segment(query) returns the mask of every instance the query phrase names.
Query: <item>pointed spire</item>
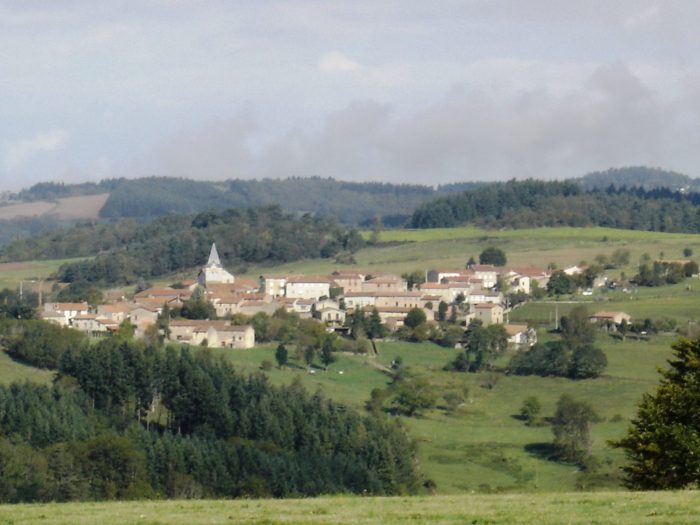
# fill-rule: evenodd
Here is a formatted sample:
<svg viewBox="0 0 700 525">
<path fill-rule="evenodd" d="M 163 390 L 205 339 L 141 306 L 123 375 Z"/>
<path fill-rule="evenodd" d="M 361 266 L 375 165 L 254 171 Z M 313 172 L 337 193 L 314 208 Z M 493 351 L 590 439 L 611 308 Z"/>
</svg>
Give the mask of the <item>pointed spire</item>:
<svg viewBox="0 0 700 525">
<path fill-rule="evenodd" d="M 215 243 L 212 243 L 212 245 L 208 261 L 207 266 L 215 266 L 213 265 L 221 266 L 221 264 Z"/>
</svg>

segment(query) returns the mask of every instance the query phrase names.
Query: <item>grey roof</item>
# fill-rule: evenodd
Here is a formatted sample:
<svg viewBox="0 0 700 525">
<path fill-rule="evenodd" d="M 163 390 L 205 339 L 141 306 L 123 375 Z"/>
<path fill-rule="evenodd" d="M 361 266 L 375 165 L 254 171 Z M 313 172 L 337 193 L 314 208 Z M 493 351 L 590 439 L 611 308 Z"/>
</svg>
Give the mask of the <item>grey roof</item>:
<svg viewBox="0 0 700 525">
<path fill-rule="evenodd" d="M 217 266 L 221 266 L 221 264 L 217 249 L 215 243 L 212 243 L 212 245 L 208 261 L 206 266 L 209 267 Z"/>
</svg>

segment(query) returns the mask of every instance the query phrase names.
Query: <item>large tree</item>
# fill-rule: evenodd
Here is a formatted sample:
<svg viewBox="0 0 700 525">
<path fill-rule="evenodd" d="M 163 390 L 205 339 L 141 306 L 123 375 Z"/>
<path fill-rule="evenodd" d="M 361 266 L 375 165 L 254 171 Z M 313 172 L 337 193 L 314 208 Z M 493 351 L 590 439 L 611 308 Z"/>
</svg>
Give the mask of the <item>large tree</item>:
<svg viewBox="0 0 700 525">
<path fill-rule="evenodd" d="M 599 420 L 592 407 L 587 402 L 574 400 L 570 395 L 563 394 L 557 404 L 557 409 L 552 422 L 552 431 L 554 435 L 554 445 L 556 454 L 561 460 L 577 463 L 583 463 L 588 459 L 592 442 L 590 436 L 590 430 L 593 423 Z"/>
<path fill-rule="evenodd" d="M 677 489 L 697 486 L 700 481 L 700 339 L 690 340 L 682 339 L 673 345 L 673 358 L 669 361 L 670 369 L 661 372 L 662 378 L 654 394 L 645 394 L 625 438 L 613 443 L 616 447 L 624 449 L 629 462 L 624 468 L 627 486 L 638 489 Z"/>
<path fill-rule="evenodd" d="M 493 247 L 489 247 L 484 249 L 479 256 L 479 260 L 480 264 L 491 264 L 497 266 L 505 266 L 507 262 L 507 258 L 505 252 L 499 248 Z"/>
</svg>

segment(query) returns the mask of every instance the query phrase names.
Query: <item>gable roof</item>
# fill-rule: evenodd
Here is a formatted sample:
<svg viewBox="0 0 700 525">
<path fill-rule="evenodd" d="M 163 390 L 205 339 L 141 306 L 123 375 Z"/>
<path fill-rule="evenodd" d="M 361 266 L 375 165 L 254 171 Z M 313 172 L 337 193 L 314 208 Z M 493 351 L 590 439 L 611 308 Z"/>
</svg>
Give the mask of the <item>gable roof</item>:
<svg viewBox="0 0 700 525">
<path fill-rule="evenodd" d="M 82 303 L 53 303 L 53 309 L 57 311 L 66 311 L 77 310 L 79 311 L 84 310 L 88 310 L 88 305 L 87 301 Z"/>
</svg>

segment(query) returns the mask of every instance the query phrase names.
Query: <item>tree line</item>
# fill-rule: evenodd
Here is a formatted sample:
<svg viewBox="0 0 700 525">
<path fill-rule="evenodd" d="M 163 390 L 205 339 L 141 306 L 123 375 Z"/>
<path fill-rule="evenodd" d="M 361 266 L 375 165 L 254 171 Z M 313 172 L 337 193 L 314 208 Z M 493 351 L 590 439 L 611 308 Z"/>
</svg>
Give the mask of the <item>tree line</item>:
<svg viewBox="0 0 700 525">
<path fill-rule="evenodd" d="M 650 231 L 679 232 L 700 232 L 700 193 L 686 194 L 665 188 L 644 189 L 640 187 L 610 187 L 604 190 L 599 189 L 585 190 L 575 181 L 543 181 L 531 180 L 511 181 L 486 185 L 457 194 L 440 197 L 417 208 L 413 214 L 410 225 L 415 228 L 452 227 L 465 224 L 475 224 L 486 227 L 511 227 L 572 226 L 576 227 L 595 226 Z"/>
<path fill-rule="evenodd" d="M 100 285 L 128 284 L 195 267 L 206 262 L 212 242 L 217 242 L 223 263 L 233 267 L 240 267 L 248 263 L 274 264 L 308 258 L 333 257 L 345 251 L 353 252 L 365 243 L 356 230 L 341 226 L 331 220 L 315 218 L 307 215 L 297 218 L 287 214 L 277 207 L 199 213 L 193 216 L 170 216 L 157 219 L 147 224 L 123 221 L 113 225 L 98 223 L 86 223 L 70 229 L 15 242 L 0 251 L 0 260 L 51 259 L 69 257 L 95 257 L 91 259 L 64 265 L 57 274 L 60 280 L 70 283 L 84 282 Z"/>
</svg>

